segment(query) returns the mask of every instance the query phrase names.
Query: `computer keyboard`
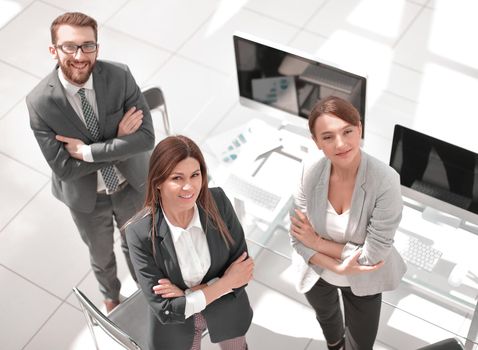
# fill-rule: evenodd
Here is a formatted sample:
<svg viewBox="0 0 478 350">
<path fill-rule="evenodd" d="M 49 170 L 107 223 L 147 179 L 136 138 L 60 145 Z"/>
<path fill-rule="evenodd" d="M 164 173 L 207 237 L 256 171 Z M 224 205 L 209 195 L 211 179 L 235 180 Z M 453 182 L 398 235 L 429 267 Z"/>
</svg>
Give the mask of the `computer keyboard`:
<svg viewBox="0 0 478 350">
<path fill-rule="evenodd" d="M 280 201 L 281 197 L 275 194 L 261 188 L 235 175 L 231 174 L 228 177 L 224 185 L 226 189 L 243 197 L 247 200 L 249 200 L 262 207 L 272 211 L 276 208 Z"/>
<path fill-rule="evenodd" d="M 397 240 L 396 245 L 398 250 L 404 259 L 410 263 L 429 272 L 431 272 L 437 263 L 441 256 L 442 252 L 421 241 L 420 239 L 408 235 L 404 235 L 403 239 Z"/>
</svg>

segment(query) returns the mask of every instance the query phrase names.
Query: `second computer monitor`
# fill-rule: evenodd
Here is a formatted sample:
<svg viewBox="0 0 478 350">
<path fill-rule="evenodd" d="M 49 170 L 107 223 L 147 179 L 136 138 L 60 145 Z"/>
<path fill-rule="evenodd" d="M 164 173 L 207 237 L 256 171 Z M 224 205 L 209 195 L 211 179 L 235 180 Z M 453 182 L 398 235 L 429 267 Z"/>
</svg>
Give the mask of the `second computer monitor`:
<svg viewBox="0 0 478 350">
<path fill-rule="evenodd" d="M 318 100 L 331 95 L 340 97 L 352 103 L 357 109 L 361 115 L 363 129 L 365 129 L 366 91 L 366 77 L 337 67 L 284 46 L 273 44 L 243 33 L 234 35 L 234 45 L 236 60 L 236 68 L 239 86 L 239 91 L 241 103 L 254 108 L 258 108 L 273 113 L 279 111 L 285 114 L 300 117 L 302 121 L 307 120 L 313 106 Z"/>
</svg>

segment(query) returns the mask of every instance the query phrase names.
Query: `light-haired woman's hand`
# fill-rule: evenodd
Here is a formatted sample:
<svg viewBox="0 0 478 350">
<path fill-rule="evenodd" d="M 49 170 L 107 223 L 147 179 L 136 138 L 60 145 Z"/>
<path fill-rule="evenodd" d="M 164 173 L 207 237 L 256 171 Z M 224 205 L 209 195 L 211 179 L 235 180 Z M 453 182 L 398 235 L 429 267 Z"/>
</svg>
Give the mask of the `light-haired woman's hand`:
<svg viewBox="0 0 478 350">
<path fill-rule="evenodd" d="M 352 275 L 369 272 L 374 271 L 382 267 L 385 262 L 381 261 L 377 264 L 368 266 L 369 265 L 361 265 L 358 260 L 362 251 L 358 249 L 351 255 L 338 264 L 335 272 L 342 275 Z"/>
<path fill-rule="evenodd" d="M 306 215 L 299 210 L 295 209 L 296 216 L 290 216 L 291 224 L 291 234 L 298 240 L 307 247 L 317 251 L 319 251 L 318 247 L 322 238 L 315 231 Z"/>
<path fill-rule="evenodd" d="M 159 295 L 164 298 L 172 298 L 184 296 L 184 291 L 175 285 L 171 283 L 169 279 L 161 279 L 159 280 L 158 281 L 158 285 L 154 286 L 153 288 L 153 292 L 157 295 Z"/>
</svg>

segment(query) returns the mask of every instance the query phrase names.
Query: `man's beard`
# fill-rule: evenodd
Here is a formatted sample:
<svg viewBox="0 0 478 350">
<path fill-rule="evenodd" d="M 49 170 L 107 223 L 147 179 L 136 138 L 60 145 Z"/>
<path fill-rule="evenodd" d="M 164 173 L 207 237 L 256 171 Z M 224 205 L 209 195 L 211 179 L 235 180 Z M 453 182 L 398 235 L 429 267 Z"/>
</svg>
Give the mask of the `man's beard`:
<svg viewBox="0 0 478 350">
<path fill-rule="evenodd" d="M 80 63 L 73 58 L 62 61 L 58 60 L 58 63 L 61 69 L 63 74 L 67 80 L 73 83 L 78 85 L 82 85 L 88 80 L 95 65 L 97 61 L 91 62 L 90 60 L 82 61 L 82 63 L 87 63 L 87 70 L 80 73 L 77 69 L 72 67 L 69 63 Z"/>
</svg>

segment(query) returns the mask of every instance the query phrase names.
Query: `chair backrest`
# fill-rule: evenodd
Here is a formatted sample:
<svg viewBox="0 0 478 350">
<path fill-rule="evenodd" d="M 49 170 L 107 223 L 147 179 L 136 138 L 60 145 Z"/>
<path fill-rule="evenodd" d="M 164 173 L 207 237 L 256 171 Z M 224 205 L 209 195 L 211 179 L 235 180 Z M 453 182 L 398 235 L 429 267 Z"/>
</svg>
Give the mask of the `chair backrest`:
<svg viewBox="0 0 478 350">
<path fill-rule="evenodd" d="M 464 348 L 462 344 L 458 339 L 454 338 L 450 338 L 443 340 L 436 343 L 430 344 L 424 347 L 417 349 L 418 350 L 463 350 Z"/>
<path fill-rule="evenodd" d="M 146 100 L 151 111 L 157 109 L 161 112 L 162 116 L 164 130 L 167 136 L 172 135 L 172 130 L 170 121 L 166 106 L 164 95 L 161 89 L 156 86 L 146 87 L 141 90 Z"/>
<path fill-rule="evenodd" d="M 85 315 L 89 329 L 93 338 L 96 348 L 99 349 L 95 333 L 94 327 L 99 327 L 114 340 L 128 350 L 136 350 L 147 349 L 146 343 L 147 335 L 147 326 L 148 306 L 142 293 L 139 289 L 128 298 L 117 306 L 107 317 L 77 288 L 73 288 L 73 291 L 76 296 Z"/>
</svg>

